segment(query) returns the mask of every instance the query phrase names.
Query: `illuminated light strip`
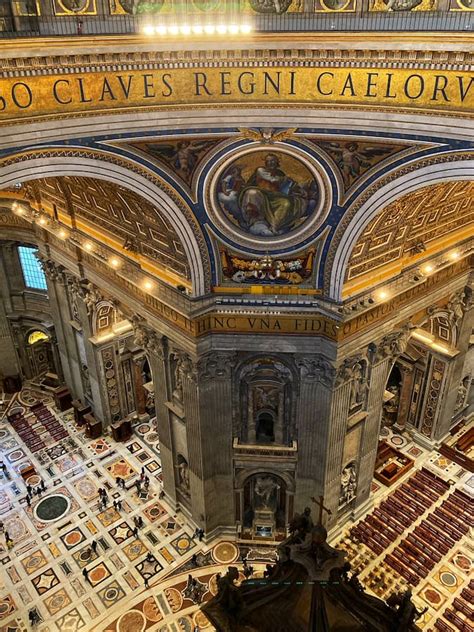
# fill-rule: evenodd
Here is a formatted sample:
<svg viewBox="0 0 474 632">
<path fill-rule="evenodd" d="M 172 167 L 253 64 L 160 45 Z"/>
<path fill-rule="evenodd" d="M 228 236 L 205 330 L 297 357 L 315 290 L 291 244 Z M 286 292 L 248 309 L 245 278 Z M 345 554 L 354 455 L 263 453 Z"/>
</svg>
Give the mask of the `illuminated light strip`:
<svg viewBox="0 0 474 632">
<path fill-rule="evenodd" d="M 186 24 L 182 25 L 160 25 L 146 24 L 142 30 L 144 35 L 151 36 L 155 35 L 164 36 L 174 36 L 181 35 L 185 36 L 196 35 L 247 35 L 251 33 L 253 29 L 250 24 L 232 24 L 228 25 L 220 23 L 218 24 L 196 24 L 190 25 Z"/>
</svg>

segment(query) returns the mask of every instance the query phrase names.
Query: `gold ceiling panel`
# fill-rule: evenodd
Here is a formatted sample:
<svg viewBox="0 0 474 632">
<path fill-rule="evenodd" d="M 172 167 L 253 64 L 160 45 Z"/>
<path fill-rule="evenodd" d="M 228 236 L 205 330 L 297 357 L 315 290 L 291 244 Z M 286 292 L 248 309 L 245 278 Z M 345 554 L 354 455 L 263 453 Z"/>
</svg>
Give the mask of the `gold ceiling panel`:
<svg viewBox="0 0 474 632">
<path fill-rule="evenodd" d="M 158 263 L 159 266 L 185 279 L 190 280 L 190 270 L 184 250 L 179 237 L 173 228 L 159 210 L 136 193 L 109 182 L 92 178 L 69 176 L 42 179 L 26 184 L 26 188 L 33 187 L 39 195 L 43 205 L 57 210 L 58 214 L 71 215 L 72 211 L 78 220 L 80 219 L 99 232 L 105 231 L 119 241 L 129 244 L 140 254 Z"/>
<path fill-rule="evenodd" d="M 450 234 L 454 243 L 458 233 L 474 222 L 474 182 L 446 182 L 420 189 L 403 197 L 387 206 L 380 214 L 369 223 L 359 238 L 352 252 L 346 275 L 346 283 L 362 277 L 367 274 L 382 274 L 382 268 L 387 267 L 393 271 L 398 269 L 395 265 L 401 258 L 405 264 L 419 250 L 422 243 L 428 254 L 435 254 L 437 241 L 443 238 L 443 244 L 449 243 Z"/>
</svg>

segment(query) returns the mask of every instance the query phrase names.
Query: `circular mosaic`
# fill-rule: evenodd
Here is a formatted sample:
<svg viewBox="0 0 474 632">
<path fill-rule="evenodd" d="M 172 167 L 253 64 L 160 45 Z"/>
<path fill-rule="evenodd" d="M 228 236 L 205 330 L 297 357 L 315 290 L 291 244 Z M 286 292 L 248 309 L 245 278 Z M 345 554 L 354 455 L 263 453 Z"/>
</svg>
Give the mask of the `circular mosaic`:
<svg viewBox="0 0 474 632">
<path fill-rule="evenodd" d="M 7 459 L 12 463 L 19 460 L 24 457 L 25 457 L 25 453 L 20 449 L 17 449 L 7 455 Z"/>
<path fill-rule="evenodd" d="M 46 497 L 39 501 L 34 510 L 35 517 L 43 522 L 53 522 L 62 518 L 69 510 L 71 503 L 69 498 L 61 494 L 54 494 Z"/>
<path fill-rule="evenodd" d="M 200 631 L 211 627 L 211 624 L 203 612 L 199 611 L 195 613 L 193 617 L 194 621 L 194 625 L 198 627 Z"/>
<path fill-rule="evenodd" d="M 147 442 L 152 443 L 156 442 L 159 440 L 159 436 L 157 433 L 153 432 L 150 433 L 149 432 L 145 438 L 145 439 Z"/>
<path fill-rule="evenodd" d="M 440 575 L 440 579 L 442 583 L 443 584 L 448 587 L 451 587 L 456 586 L 457 582 L 456 576 L 453 573 L 449 572 L 442 572 Z"/>
<path fill-rule="evenodd" d="M 150 431 L 151 429 L 150 425 L 146 424 L 140 424 L 136 429 L 136 430 L 138 433 L 143 435 Z"/>
<path fill-rule="evenodd" d="M 25 482 L 33 487 L 34 487 L 38 486 L 41 482 L 41 478 L 39 475 L 35 474 L 27 478 Z"/>
<path fill-rule="evenodd" d="M 8 431 L 4 428 L 3 428 L 1 429 L 0 430 L 0 440 L 3 439 L 9 435 Z"/>
<path fill-rule="evenodd" d="M 163 617 L 153 597 L 148 597 L 143 604 L 143 612 L 146 617 L 149 621 L 156 622 L 160 621 Z"/>
<path fill-rule="evenodd" d="M 104 596 L 107 601 L 114 601 L 119 595 L 119 591 L 117 587 L 113 586 L 111 586 L 105 590 Z"/>
<path fill-rule="evenodd" d="M 91 559 L 91 549 L 87 548 L 80 553 L 79 557 L 81 561 L 85 562 Z"/>
<path fill-rule="evenodd" d="M 427 589 L 424 594 L 427 601 L 431 603 L 432 604 L 437 604 L 441 602 L 441 598 L 440 594 L 436 591 L 432 589 Z"/>
<path fill-rule="evenodd" d="M 387 428 L 384 427 L 380 429 L 380 436 L 386 437 L 387 436 L 391 433 L 390 432 Z"/>
<path fill-rule="evenodd" d="M 117 623 L 117 628 L 118 632 L 141 632 L 145 629 L 146 625 L 146 619 L 143 613 L 137 610 L 131 610 L 123 614 L 120 618 Z"/>
<path fill-rule="evenodd" d="M 183 598 L 180 591 L 175 588 L 168 588 L 164 590 L 165 596 L 168 602 L 173 613 L 177 612 L 181 609 Z"/>
<path fill-rule="evenodd" d="M 234 544 L 230 542 L 220 542 L 212 551 L 212 555 L 216 562 L 223 564 L 234 562 L 238 558 L 239 552 L 238 547 Z"/>
<path fill-rule="evenodd" d="M 404 444 L 404 440 L 402 437 L 396 436 L 392 436 L 390 440 L 393 445 L 400 446 Z"/>
<path fill-rule="evenodd" d="M 216 170 L 211 178 L 206 201 L 209 214 L 218 227 L 240 242 L 253 245 L 258 244 L 276 248 L 293 244 L 313 232 L 322 222 L 327 211 L 327 195 L 326 186 L 317 164 L 292 150 L 276 148 L 270 151 L 265 148 L 252 148 L 226 159 Z"/>
</svg>

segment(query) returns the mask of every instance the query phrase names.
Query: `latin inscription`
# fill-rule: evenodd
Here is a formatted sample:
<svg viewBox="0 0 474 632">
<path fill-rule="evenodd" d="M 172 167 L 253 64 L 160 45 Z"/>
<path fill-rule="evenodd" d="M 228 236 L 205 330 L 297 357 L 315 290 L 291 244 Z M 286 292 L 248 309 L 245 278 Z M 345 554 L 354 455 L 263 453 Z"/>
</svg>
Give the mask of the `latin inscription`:
<svg viewBox="0 0 474 632">
<path fill-rule="evenodd" d="M 396 69 L 327 68 L 319 69 L 304 67 L 292 69 L 283 68 L 267 70 L 253 68 L 171 69 L 167 71 L 97 72 L 12 78 L 5 78 L 0 81 L 0 120 L 44 115 L 116 109 L 131 107 L 166 106 L 229 103 L 330 103 L 435 108 L 452 111 L 472 111 L 474 107 L 474 73 L 470 72 Z"/>
</svg>

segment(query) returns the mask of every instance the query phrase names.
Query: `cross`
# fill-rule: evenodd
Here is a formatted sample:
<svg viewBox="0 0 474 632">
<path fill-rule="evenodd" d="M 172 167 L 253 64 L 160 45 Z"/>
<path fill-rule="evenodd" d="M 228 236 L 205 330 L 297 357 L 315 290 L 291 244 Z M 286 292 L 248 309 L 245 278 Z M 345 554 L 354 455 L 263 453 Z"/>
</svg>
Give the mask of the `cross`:
<svg viewBox="0 0 474 632">
<path fill-rule="evenodd" d="M 323 503 L 324 498 L 321 494 L 319 497 L 319 502 L 315 497 L 311 497 L 311 501 L 315 503 L 315 504 L 319 506 L 319 512 L 318 525 L 322 525 L 323 510 L 327 512 L 329 516 L 330 515 L 332 514 L 331 510 L 325 507 Z"/>
</svg>

